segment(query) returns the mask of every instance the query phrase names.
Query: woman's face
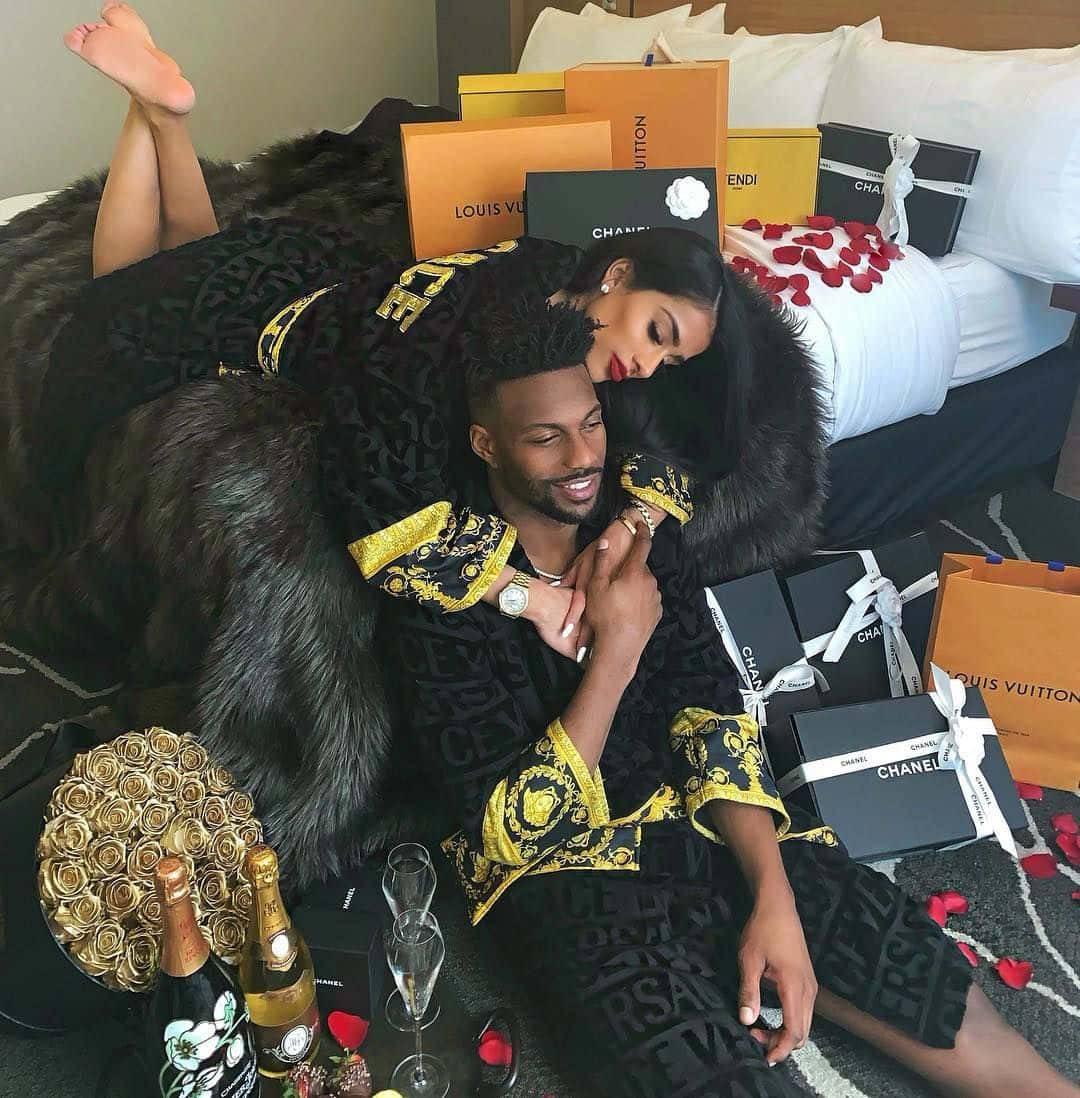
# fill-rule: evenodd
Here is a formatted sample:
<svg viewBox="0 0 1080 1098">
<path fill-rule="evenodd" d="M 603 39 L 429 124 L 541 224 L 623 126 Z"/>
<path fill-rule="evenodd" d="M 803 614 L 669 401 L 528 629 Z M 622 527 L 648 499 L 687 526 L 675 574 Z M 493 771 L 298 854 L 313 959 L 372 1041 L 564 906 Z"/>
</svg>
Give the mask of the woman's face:
<svg viewBox="0 0 1080 1098">
<path fill-rule="evenodd" d="M 653 291 L 628 289 L 628 266 L 612 264 L 605 281 L 609 291 L 596 293 L 586 307 L 586 313 L 601 325 L 594 333 L 594 343 L 585 363 L 594 382 L 648 379 L 662 365 L 676 366 L 703 352 L 711 342 L 716 322 L 715 311 L 685 299 Z"/>
</svg>

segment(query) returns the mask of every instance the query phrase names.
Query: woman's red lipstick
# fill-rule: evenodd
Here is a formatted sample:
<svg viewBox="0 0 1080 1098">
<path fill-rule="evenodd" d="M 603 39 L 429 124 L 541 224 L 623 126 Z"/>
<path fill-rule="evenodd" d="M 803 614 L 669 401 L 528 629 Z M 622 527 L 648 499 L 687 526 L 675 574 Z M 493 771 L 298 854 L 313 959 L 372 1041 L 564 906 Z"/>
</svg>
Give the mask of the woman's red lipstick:
<svg viewBox="0 0 1080 1098">
<path fill-rule="evenodd" d="M 625 380 L 628 375 L 628 371 L 617 355 L 612 353 L 609 364 L 609 368 L 611 380 L 618 382 Z"/>
</svg>

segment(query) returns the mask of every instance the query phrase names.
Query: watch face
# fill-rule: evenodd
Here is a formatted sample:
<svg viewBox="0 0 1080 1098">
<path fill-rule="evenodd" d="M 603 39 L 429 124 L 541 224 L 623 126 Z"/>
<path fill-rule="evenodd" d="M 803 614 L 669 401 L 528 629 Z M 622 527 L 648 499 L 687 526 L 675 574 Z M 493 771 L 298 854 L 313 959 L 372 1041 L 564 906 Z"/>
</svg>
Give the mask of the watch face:
<svg viewBox="0 0 1080 1098">
<path fill-rule="evenodd" d="M 504 588 L 499 597 L 500 608 L 508 615 L 520 615 L 525 609 L 527 605 L 527 592 L 515 584 L 511 584 Z"/>
</svg>

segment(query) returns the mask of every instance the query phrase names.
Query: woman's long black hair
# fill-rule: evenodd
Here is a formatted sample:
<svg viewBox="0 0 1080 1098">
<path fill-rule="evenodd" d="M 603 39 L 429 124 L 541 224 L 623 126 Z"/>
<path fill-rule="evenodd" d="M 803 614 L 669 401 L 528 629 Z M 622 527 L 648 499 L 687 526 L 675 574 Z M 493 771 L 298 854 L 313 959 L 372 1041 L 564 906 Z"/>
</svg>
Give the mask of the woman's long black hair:
<svg viewBox="0 0 1080 1098">
<path fill-rule="evenodd" d="M 748 431 L 748 404 L 753 368 L 752 344 L 747 317 L 734 284 L 735 276 L 714 245 L 693 231 L 669 228 L 656 228 L 602 239 L 586 251 L 565 290 L 573 296 L 595 294 L 612 263 L 625 258 L 632 266 L 627 289 L 664 293 L 716 311 L 717 321 L 712 343 L 704 353 L 682 365 L 662 368 L 645 384 L 635 381 L 598 386 L 614 447 L 646 453 L 672 463 L 699 480 L 717 480 L 735 465 Z"/>
</svg>

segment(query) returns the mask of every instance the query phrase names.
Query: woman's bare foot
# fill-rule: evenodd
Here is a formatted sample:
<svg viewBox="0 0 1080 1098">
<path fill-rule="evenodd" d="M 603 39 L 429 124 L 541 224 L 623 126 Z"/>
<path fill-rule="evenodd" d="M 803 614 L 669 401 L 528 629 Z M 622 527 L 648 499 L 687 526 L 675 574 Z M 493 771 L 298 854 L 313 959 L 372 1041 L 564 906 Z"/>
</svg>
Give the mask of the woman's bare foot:
<svg viewBox="0 0 1080 1098">
<path fill-rule="evenodd" d="M 180 72 L 180 66 L 167 54 L 157 48 L 145 22 L 130 5 L 114 0 L 108 0 L 101 9 L 101 17 L 107 25 L 135 35 L 158 60 L 176 72 Z"/>
<path fill-rule="evenodd" d="M 143 106 L 149 109 L 160 108 L 172 114 L 181 115 L 189 113 L 195 103 L 195 93 L 190 83 L 154 55 L 138 35 L 108 25 L 83 23 L 72 29 L 63 37 L 67 47 L 123 87 Z"/>
</svg>

